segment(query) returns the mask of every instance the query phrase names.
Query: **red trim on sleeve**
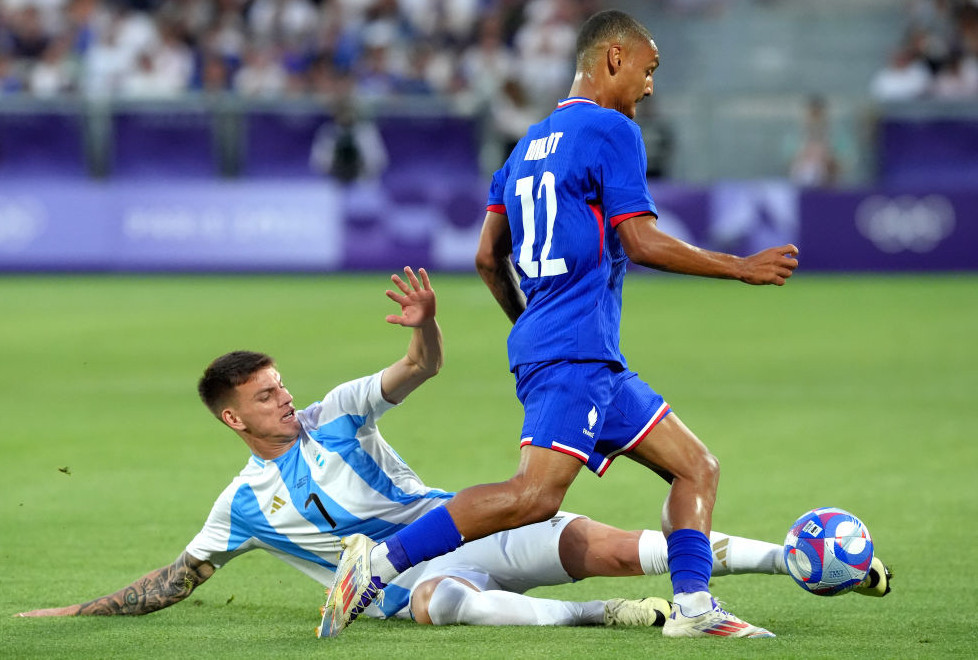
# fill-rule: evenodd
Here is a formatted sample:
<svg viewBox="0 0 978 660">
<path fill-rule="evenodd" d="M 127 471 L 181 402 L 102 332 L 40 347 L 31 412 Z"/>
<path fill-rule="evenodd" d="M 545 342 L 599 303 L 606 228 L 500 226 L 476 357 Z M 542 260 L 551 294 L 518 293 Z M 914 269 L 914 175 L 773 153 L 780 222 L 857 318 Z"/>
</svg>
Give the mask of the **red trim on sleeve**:
<svg viewBox="0 0 978 660">
<path fill-rule="evenodd" d="M 489 212 L 497 213 L 502 215 L 506 215 L 506 208 L 504 204 L 494 204 L 486 206 L 486 210 Z"/>
<path fill-rule="evenodd" d="M 588 205 L 596 219 L 599 233 L 599 246 L 598 250 L 599 260 L 598 262 L 600 266 L 603 257 L 604 241 L 604 229 L 603 214 L 599 205 L 595 203 L 589 203 Z"/>
<path fill-rule="evenodd" d="M 610 219 L 611 226 L 615 227 L 623 221 L 631 218 L 643 215 L 654 215 L 649 211 L 641 211 L 635 212 L 622 214 L 615 216 Z"/>
</svg>

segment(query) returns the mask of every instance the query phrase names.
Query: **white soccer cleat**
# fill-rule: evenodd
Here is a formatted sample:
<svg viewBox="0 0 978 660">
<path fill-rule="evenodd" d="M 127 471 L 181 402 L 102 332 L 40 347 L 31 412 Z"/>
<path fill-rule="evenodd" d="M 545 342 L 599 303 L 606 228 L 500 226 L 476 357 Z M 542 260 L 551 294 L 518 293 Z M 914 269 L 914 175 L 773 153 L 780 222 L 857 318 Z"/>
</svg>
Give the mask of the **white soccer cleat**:
<svg viewBox="0 0 978 660">
<path fill-rule="evenodd" d="M 698 616 L 688 617 L 683 614 L 679 605 L 674 603 L 669 617 L 663 627 L 663 635 L 667 637 L 712 637 L 763 638 L 776 637 L 773 633 L 765 629 L 752 625 L 725 611 L 717 601 L 712 600 L 714 608 Z"/>
<path fill-rule="evenodd" d="M 383 595 L 382 589 L 386 586 L 379 578 L 371 574 L 370 565 L 370 551 L 377 544 L 363 534 L 355 534 L 342 539 L 343 549 L 332 587 L 328 589 L 325 605 L 321 608 L 322 620 L 320 627 L 316 629 L 317 637 L 336 637 L 348 625 L 357 618 L 372 601 Z"/>
<path fill-rule="evenodd" d="M 890 582 L 893 576 L 892 572 L 879 558 L 874 556 L 869 570 L 865 579 L 853 589 L 854 592 L 862 595 L 880 597 L 887 595 L 891 591 Z"/>
<path fill-rule="evenodd" d="M 663 626 L 671 610 L 671 603 L 664 599 L 656 597 L 648 597 L 640 600 L 613 599 L 606 601 L 604 609 L 604 626 Z"/>
</svg>

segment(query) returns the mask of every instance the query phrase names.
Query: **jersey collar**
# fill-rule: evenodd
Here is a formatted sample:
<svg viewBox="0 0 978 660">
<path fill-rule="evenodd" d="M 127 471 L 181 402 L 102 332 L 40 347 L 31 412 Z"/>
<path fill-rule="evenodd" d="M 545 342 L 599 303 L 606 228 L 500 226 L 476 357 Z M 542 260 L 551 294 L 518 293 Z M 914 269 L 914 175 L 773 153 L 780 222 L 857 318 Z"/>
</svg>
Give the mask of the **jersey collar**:
<svg viewBox="0 0 978 660">
<path fill-rule="evenodd" d="M 570 97 L 557 102 L 557 110 L 577 104 L 585 104 L 598 105 L 595 101 L 591 99 L 583 97 Z"/>
</svg>

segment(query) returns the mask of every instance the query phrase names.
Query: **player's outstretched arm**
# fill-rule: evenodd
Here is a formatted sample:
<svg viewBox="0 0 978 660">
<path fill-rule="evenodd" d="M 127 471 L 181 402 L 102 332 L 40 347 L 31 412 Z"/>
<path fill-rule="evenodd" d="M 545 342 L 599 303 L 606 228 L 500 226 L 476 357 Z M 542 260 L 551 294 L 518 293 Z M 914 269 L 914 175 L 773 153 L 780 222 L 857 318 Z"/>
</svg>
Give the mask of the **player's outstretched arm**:
<svg viewBox="0 0 978 660">
<path fill-rule="evenodd" d="M 436 298 L 426 271 L 422 267 L 416 276 L 411 268 L 405 266 L 404 273 L 408 283 L 395 274 L 391 279 L 401 293 L 386 290 L 386 295 L 401 306 L 401 314 L 390 314 L 385 319 L 390 323 L 414 329 L 406 355 L 386 369 L 382 377 L 381 387 L 385 398 L 392 403 L 398 403 L 425 381 L 438 373 L 442 365 L 443 359 L 441 331 L 435 318 L 436 310 Z"/>
<path fill-rule="evenodd" d="M 116 592 L 84 603 L 55 608 L 41 609 L 20 613 L 15 616 L 26 617 L 101 615 L 142 615 L 168 607 L 186 598 L 199 585 L 213 575 L 215 568 L 210 562 L 198 560 L 184 551 L 172 564 L 151 572 Z"/>
<path fill-rule="evenodd" d="M 512 250 L 511 237 L 508 221 L 505 215 L 489 211 L 486 216 L 480 237 L 476 258 L 476 267 L 481 277 L 511 322 L 515 323 L 526 307 L 526 300 L 519 286 L 519 277 L 509 257 Z"/>
<path fill-rule="evenodd" d="M 754 285 L 768 284 L 783 285 L 798 265 L 797 259 L 798 249 L 791 244 L 769 248 L 748 257 L 742 257 L 706 250 L 693 246 L 663 232 L 656 227 L 656 217 L 650 214 L 627 219 L 617 226 L 617 231 L 627 255 L 633 263 L 660 270 L 684 274 L 737 280 Z"/>
</svg>

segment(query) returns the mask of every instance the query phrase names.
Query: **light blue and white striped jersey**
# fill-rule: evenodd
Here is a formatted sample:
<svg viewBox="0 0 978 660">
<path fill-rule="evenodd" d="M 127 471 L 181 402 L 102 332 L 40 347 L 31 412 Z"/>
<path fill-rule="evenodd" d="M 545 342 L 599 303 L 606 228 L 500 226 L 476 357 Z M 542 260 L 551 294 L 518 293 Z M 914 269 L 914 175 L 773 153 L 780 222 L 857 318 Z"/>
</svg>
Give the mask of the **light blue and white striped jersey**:
<svg viewBox="0 0 978 660">
<path fill-rule="evenodd" d="M 454 494 L 427 487 L 383 438 L 376 424 L 379 417 L 395 405 L 382 398 L 381 372 L 337 386 L 320 401 L 296 413 L 302 427 L 298 441 L 287 453 L 271 461 L 252 455 L 245 467 L 217 499 L 202 530 L 185 549 L 191 556 L 220 567 L 234 557 L 257 548 L 265 550 L 323 584 L 331 584 L 341 551 L 340 538 L 358 532 L 381 541 L 428 511 L 442 505 Z M 399 576 L 387 587 L 383 603 L 366 610 L 370 616 L 393 616 L 407 604 L 410 588 L 418 572 L 412 569 Z"/>
</svg>

